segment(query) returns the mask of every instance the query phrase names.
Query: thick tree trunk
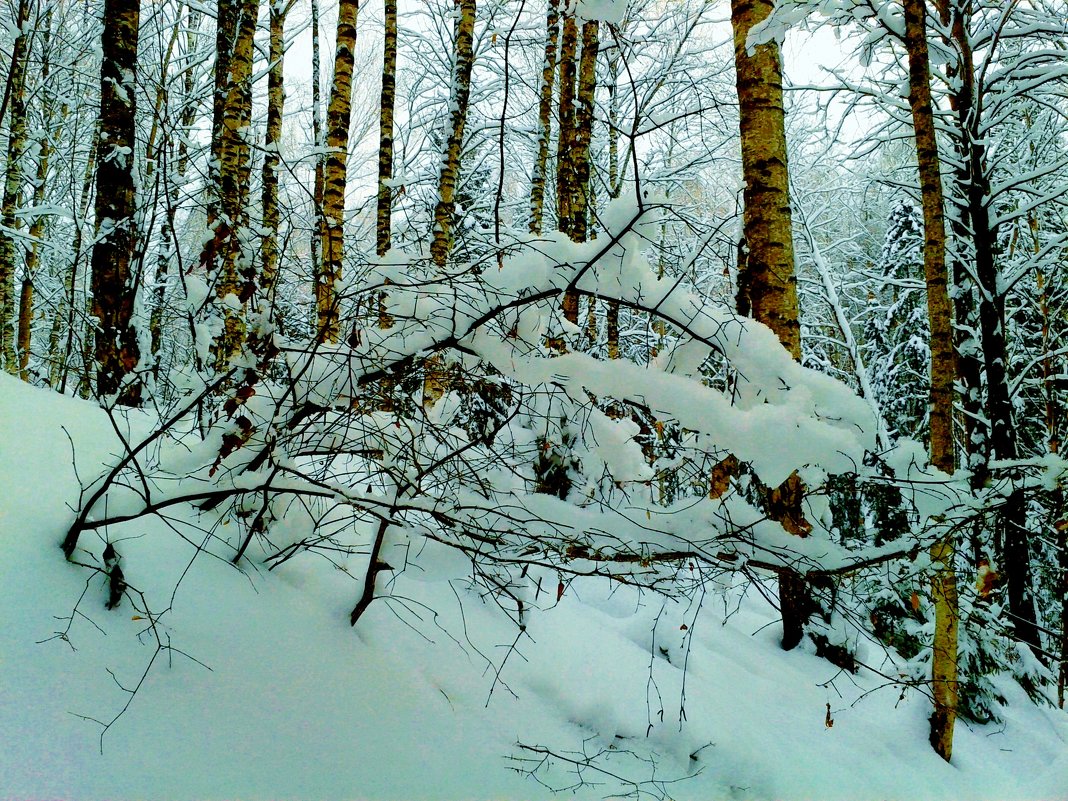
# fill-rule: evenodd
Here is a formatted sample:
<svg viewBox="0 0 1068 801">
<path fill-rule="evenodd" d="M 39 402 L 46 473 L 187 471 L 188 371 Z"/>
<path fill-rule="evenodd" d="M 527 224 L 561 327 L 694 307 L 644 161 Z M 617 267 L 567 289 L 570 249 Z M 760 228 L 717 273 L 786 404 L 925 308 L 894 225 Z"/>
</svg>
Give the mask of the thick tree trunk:
<svg viewBox="0 0 1068 801">
<path fill-rule="evenodd" d="M 97 394 L 103 398 L 117 396 L 117 402 L 128 405 L 140 403 L 140 384 L 130 379 L 141 357 L 133 318 L 140 276 L 133 274 L 135 192 L 134 175 L 136 78 L 140 0 L 106 0 L 103 19 L 100 122 L 95 201 L 96 236 L 91 265 L 92 315 L 96 320 L 95 358 L 97 373 Z"/>
<path fill-rule="evenodd" d="M 456 189 L 459 181 L 462 148 L 470 95 L 470 84 L 474 58 L 473 42 L 476 13 L 476 0 L 455 0 L 457 11 L 456 50 L 449 131 L 438 186 L 438 198 L 434 214 L 434 228 L 431 246 L 431 255 L 433 263 L 440 268 L 445 265 L 453 243 L 452 231 Z"/>
<path fill-rule="evenodd" d="M 538 150 L 532 174 L 529 229 L 531 233 L 540 234 L 542 229 L 546 178 L 548 174 L 548 156 L 551 136 L 552 104 L 553 89 L 556 69 L 557 49 L 559 37 L 559 0 L 547 0 L 546 29 L 543 66 L 539 94 L 538 129 Z"/>
<path fill-rule="evenodd" d="M 10 109 L 10 117 L 6 171 L 2 200 L 0 200 L 0 368 L 14 375 L 18 373 L 19 362 L 16 350 L 16 316 L 15 277 L 19 249 L 9 231 L 17 231 L 21 226 L 16 214 L 23 188 L 22 161 L 26 145 L 26 102 L 25 91 L 28 42 L 27 30 L 29 15 L 28 0 L 20 0 L 19 9 L 20 33 L 15 37 L 5 91 L 5 99 Z"/>
<path fill-rule="evenodd" d="M 321 248 L 322 265 L 316 284 L 316 297 L 318 317 L 318 338 L 324 342 L 337 342 L 340 330 L 339 302 L 336 283 L 340 282 L 344 247 L 344 224 L 352 85 L 359 5 L 358 0 L 340 0 L 337 28 L 335 62 L 326 126 L 326 146 L 328 150 L 324 171 L 323 214 Z"/>
<path fill-rule="evenodd" d="M 800 333 L 792 235 L 781 60 L 778 45 L 773 41 L 747 52 L 748 33 L 771 13 L 773 0 L 731 0 L 739 106 L 744 187 L 743 231 L 747 250 L 745 261 L 739 268 L 738 308 L 771 328 L 794 358 L 801 360 Z M 790 649 L 799 643 L 811 606 L 802 576 L 789 570 L 779 575 L 780 605 L 783 618 L 783 648 Z M 804 537 L 811 529 L 802 512 L 803 486 L 795 473 L 779 487 L 768 491 L 766 498 L 769 514 L 792 533 Z"/>
<path fill-rule="evenodd" d="M 925 0 L 904 0 L 905 38 L 909 61 L 909 97 L 912 113 L 924 219 L 924 260 L 930 336 L 930 451 L 932 465 L 946 473 L 953 473 L 955 466 L 953 431 L 953 385 L 955 374 L 951 305 L 946 264 L 946 239 L 940 165 L 930 86 L 930 69 L 927 44 Z M 937 753 L 948 761 L 951 757 L 958 694 L 957 677 L 957 641 L 958 613 L 953 539 L 947 534 L 932 546 L 932 594 L 935 604 L 935 623 L 932 664 L 932 689 L 934 709 L 930 722 L 930 741 Z"/>
<path fill-rule="evenodd" d="M 745 296 L 750 316 L 772 328 L 788 351 L 799 361 L 801 355 L 789 190 L 782 84 L 782 70 L 778 45 L 772 42 L 757 47 L 750 56 L 745 49 L 749 30 L 768 17 L 773 5 L 772 0 L 732 0 L 732 15 L 739 100 L 743 173 L 745 179 L 743 229 L 747 250 L 746 264 L 739 277 L 739 293 Z"/>
</svg>

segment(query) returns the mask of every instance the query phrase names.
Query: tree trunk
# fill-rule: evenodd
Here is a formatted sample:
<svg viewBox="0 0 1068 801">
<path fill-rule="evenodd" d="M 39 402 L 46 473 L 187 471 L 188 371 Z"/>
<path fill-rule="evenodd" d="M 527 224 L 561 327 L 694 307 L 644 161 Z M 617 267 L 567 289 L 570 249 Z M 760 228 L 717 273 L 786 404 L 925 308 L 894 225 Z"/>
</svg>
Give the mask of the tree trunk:
<svg viewBox="0 0 1068 801">
<path fill-rule="evenodd" d="M 394 115 L 396 88 L 397 43 L 398 33 L 397 0 L 384 0 L 384 27 L 382 76 L 379 111 L 379 124 L 378 185 L 376 219 L 376 254 L 381 258 L 391 249 L 391 226 L 393 187 Z M 383 292 L 378 295 L 378 322 L 381 329 L 391 328 L 394 322 L 386 307 L 387 294 Z M 382 397 L 389 397 L 388 382 Z"/>
<path fill-rule="evenodd" d="M 380 256 L 386 255 L 391 246 L 391 214 L 393 163 L 394 110 L 396 87 L 397 41 L 397 0 L 385 0 L 382 80 L 380 100 L 380 129 L 378 167 L 378 185 L 376 227 L 376 253 Z"/>
<path fill-rule="evenodd" d="M 540 234 L 542 230 L 545 188 L 548 166 L 548 155 L 551 136 L 552 104 L 553 87 L 556 69 L 557 50 L 559 35 L 559 0 L 548 0 L 547 6 L 544 57 L 539 95 L 538 118 L 538 150 L 532 174 L 529 229 L 531 233 Z"/>
<path fill-rule="evenodd" d="M 313 207 L 312 212 L 313 227 L 311 243 L 312 275 L 318 280 L 322 267 L 323 207 L 325 159 L 322 151 L 324 144 L 321 115 L 321 68 L 319 30 L 319 0 L 310 0 L 310 21 L 312 45 L 312 126 L 314 157 L 314 168 L 312 198 Z"/>
<path fill-rule="evenodd" d="M 38 160 L 31 205 L 35 212 L 35 216 L 29 228 L 30 248 L 26 256 L 19 312 L 18 348 L 19 356 L 19 373 L 23 381 L 30 381 L 28 366 L 31 352 L 34 285 L 40 258 L 40 253 L 48 215 L 41 210 L 46 202 L 46 186 L 49 174 L 54 132 L 52 128 L 55 114 L 53 88 L 50 83 L 52 10 L 48 8 L 45 13 L 42 40 L 40 73 L 41 81 L 41 132 L 38 148 Z"/>
<path fill-rule="evenodd" d="M 966 9 L 953 12 L 946 0 L 941 0 L 940 11 L 944 25 L 948 25 L 958 62 L 954 65 L 951 104 L 956 114 L 962 168 L 957 175 L 958 201 L 967 212 L 970 223 L 971 243 L 979 295 L 978 314 L 983 367 L 987 389 L 985 409 L 990 435 L 990 455 L 1001 460 L 1017 459 L 1018 452 L 1006 366 L 1007 350 L 1005 335 L 1005 292 L 999 285 L 999 271 L 994 257 L 999 250 L 997 232 L 992 225 L 987 199 L 990 191 L 979 108 L 977 104 L 972 50 Z M 1039 659 L 1043 659 L 1033 595 L 1025 503 L 1019 493 L 1013 493 L 1007 500 L 1001 519 L 1002 556 L 1006 578 L 1009 610 L 1016 638 L 1030 646 Z"/>
<path fill-rule="evenodd" d="M 97 373 L 97 393 L 103 399 L 117 395 L 117 402 L 126 405 L 139 405 L 140 385 L 132 376 L 141 357 L 133 316 L 140 277 L 132 272 L 136 202 L 134 176 L 136 78 L 140 0 L 105 0 L 103 21 L 99 144 L 97 158 L 95 214 L 96 237 L 91 264 L 92 315 L 96 320 L 95 358 Z"/>
<path fill-rule="evenodd" d="M 453 80 L 454 94 L 452 99 L 449 130 L 438 187 L 438 199 L 434 214 L 434 226 L 431 254 L 433 263 L 439 268 L 444 267 L 453 243 L 452 230 L 456 191 L 459 179 L 463 140 L 469 103 L 471 74 L 474 60 L 473 42 L 476 13 L 476 0 L 455 0 L 457 10 L 456 51 Z"/>
<path fill-rule="evenodd" d="M 344 223 L 348 146 L 357 19 L 359 7 L 358 0 L 340 0 L 337 28 L 334 70 L 326 123 L 326 146 L 328 150 L 324 172 L 323 215 L 321 249 L 322 265 L 316 284 L 316 298 L 318 317 L 318 338 L 324 342 L 337 343 L 340 330 L 339 302 L 336 284 L 340 281 L 344 246 Z"/>
<path fill-rule="evenodd" d="M 574 14 L 565 10 L 562 15 L 559 63 L 558 136 L 557 162 L 557 229 L 571 238 L 576 178 L 574 161 L 576 128 L 575 111 L 575 102 L 577 71 L 578 29 Z M 578 295 L 569 291 L 564 297 L 562 307 L 564 318 L 574 324 L 578 324 Z"/>
<path fill-rule="evenodd" d="M 607 181 L 609 198 L 613 200 L 620 196 L 621 176 L 618 153 L 619 102 L 617 85 L 619 77 L 619 46 L 617 41 L 608 62 L 608 74 L 606 86 L 609 95 L 607 129 L 609 162 Z M 619 358 L 619 302 L 610 300 L 606 303 L 606 330 L 607 352 L 610 359 Z"/>
<path fill-rule="evenodd" d="M 930 335 L 930 452 L 932 465 L 950 475 L 955 467 L 953 432 L 953 384 L 956 370 L 952 328 L 952 308 L 948 290 L 945 225 L 940 166 L 930 86 L 930 71 L 926 33 L 925 0 L 904 0 L 905 38 L 909 62 L 909 97 L 912 114 L 924 218 L 924 260 Z M 953 538 L 947 535 L 931 546 L 932 574 L 932 595 L 935 605 L 935 623 L 932 664 L 932 690 L 934 708 L 930 723 L 930 741 L 937 753 L 948 762 L 951 757 L 958 694 L 957 677 L 957 637 L 958 613 Z"/>
<path fill-rule="evenodd" d="M 573 198 L 570 205 L 571 219 L 568 229 L 572 239 L 577 242 L 585 242 L 589 235 L 589 217 L 591 210 L 591 169 L 590 148 L 592 140 L 596 83 L 596 65 L 599 48 L 599 30 L 597 21 L 583 22 L 581 33 L 582 46 L 578 69 L 578 82 L 574 120 L 573 153 Z"/>
<path fill-rule="evenodd" d="M 743 229 L 748 251 L 745 266 L 739 277 L 739 293 L 744 294 L 752 317 L 770 327 L 795 359 L 801 359 L 800 334 L 793 247 L 782 87 L 782 71 L 778 45 L 772 42 L 757 47 L 751 55 L 747 54 L 746 41 L 750 30 L 767 17 L 773 6 L 772 0 L 732 0 L 732 18 L 739 99 L 743 174 L 745 179 Z"/>
<path fill-rule="evenodd" d="M 34 281 L 39 263 L 41 244 L 45 231 L 47 215 L 38 210 L 29 230 L 30 249 L 26 257 L 22 290 L 20 299 L 18 341 L 20 378 L 24 381 L 30 381 L 28 366 L 31 349 L 31 331 L 33 316 Z M 48 99 L 42 114 L 44 124 L 38 148 L 38 162 L 31 205 L 35 209 L 40 209 L 44 206 L 46 198 L 45 188 L 48 179 L 52 145 L 50 129 L 54 112 Z M 42 70 L 42 78 L 47 85 L 49 68 L 46 55 Z"/>
<path fill-rule="evenodd" d="M 237 30 L 241 0 L 218 0 L 216 7 L 216 39 L 212 109 L 211 159 L 208 166 L 208 181 L 207 226 L 212 229 L 220 211 L 221 197 L 220 168 L 223 152 L 223 128 L 229 93 L 230 60 L 237 36 Z"/>
<path fill-rule="evenodd" d="M 220 219 L 216 227 L 211 247 L 215 269 L 215 294 L 223 315 L 223 329 L 214 342 L 215 370 L 226 370 L 232 358 L 240 352 L 246 336 L 246 309 L 255 292 L 256 280 L 255 260 L 252 253 L 248 206 L 251 171 L 251 151 L 248 139 L 251 124 L 253 47 L 258 13 L 258 0 L 241 0 L 236 9 L 235 35 L 227 60 L 229 71 L 221 134 L 221 153 L 219 167 Z"/>
<path fill-rule="evenodd" d="M 19 361 L 16 351 L 16 315 L 14 282 L 19 250 L 13 237 L 7 232 L 20 230 L 20 222 L 16 214 L 23 188 L 22 161 L 26 145 L 26 101 L 25 94 L 29 9 L 27 0 L 20 0 L 18 11 L 20 30 L 14 41 L 4 97 L 10 108 L 9 140 L 3 196 L 0 202 L 0 368 L 14 375 L 18 373 Z"/>
<path fill-rule="evenodd" d="M 801 356 L 796 283 L 793 248 L 780 53 L 775 41 L 758 46 L 750 55 L 746 45 L 749 32 L 772 12 L 773 0 L 731 0 L 740 122 L 743 175 L 745 179 L 743 229 L 748 255 L 739 270 L 739 307 L 774 331 L 785 348 L 799 361 Z M 799 644 L 811 606 L 803 578 L 791 570 L 779 574 L 780 604 L 783 621 L 783 647 L 788 650 Z M 765 495 L 770 517 L 779 521 L 788 532 L 804 537 L 811 529 L 802 512 L 803 485 L 796 473 Z"/>
<path fill-rule="evenodd" d="M 284 31 L 286 18 L 295 0 L 270 0 L 268 100 L 262 181 L 261 204 L 263 238 L 261 244 L 261 277 L 262 299 L 267 313 L 272 315 L 279 260 L 278 236 L 280 221 L 278 202 L 278 176 L 285 96 L 283 71 L 285 50 Z"/>
</svg>

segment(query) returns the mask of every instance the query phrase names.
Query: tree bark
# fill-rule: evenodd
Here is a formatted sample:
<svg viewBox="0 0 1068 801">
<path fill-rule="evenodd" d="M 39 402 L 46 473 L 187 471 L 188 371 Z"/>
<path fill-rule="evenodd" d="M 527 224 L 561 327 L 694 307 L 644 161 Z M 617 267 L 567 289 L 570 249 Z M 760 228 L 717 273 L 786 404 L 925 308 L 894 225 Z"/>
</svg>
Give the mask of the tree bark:
<svg viewBox="0 0 1068 801">
<path fill-rule="evenodd" d="M 599 48 L 599 24 L 596 20 L 583 23 L 581 31 L 582 48 L 579 61 L 575 112 L 574 116 L 573 159 L 573 197 L 570 205 L 571 219 L 568 227 L 571 238 L 578 242 L 585 242 L 589 235 L 589 217 L 592 206 L 591 199 L 591 180 L 592 174 L 590 152 L 593 130 L 595 93 L 596 89 L 596 65 Z"/>
<path fill-rule="evenodd" d="M 544 55 L 539 96 L 538 119 L 538 149 L 532 174 L 529 229 L 531 233 L 540 234 L 542 230 L 546 179 L 548 172 L 548 155 L 551 136 L 552 106 L 552 99 L 555 76 L 559 35 L 559 0 L 548 0 L 547 5 Z"/>
<path fill-rule="evenodd" d="M 454 95 L 452 99 L 449 129 L 438 187 L 438 199 L 434 214 L 434 226 L 431 254 L 433 263 L 439 268 L 444 267 L 453 243 L 452 225 L 455 208 L 455 195 L 459 179 L 463 140 L 470 97 L 470 84 L 474 58 L 473 42 L 476 13 L 476 0 L 455 0 L 458 18 L 456 37 L 456 52 L 453 79 Z"/>
<path fill-rule="evenodd" d="M 747 248 L 746 259 L 739 269 L 738 290 L 739 309 L 768 326 L 796 360 L 801 360 L 800 333 L 792 235 L 781 60 L 778 45 L 774 41 L 756 47 L 751 54 L 746 47 L 750 30 L 768 17 L 773 7 L 773 0 L 732 0 L 732 21 L 739 106 L 744 187 L 743 231 Z M 779 574 L 780 608 L 783 619 L 783 647 L 788 650 L 799 644 L 812 605 L 802 577 L 792 570 Z M 802 512 L 803 485 L 795 472 L 784 484 L 766 493 L 767 512 L 789 532 L 804 537 L 811 529 Z"/>
<path fill-rule="evenodd" d="M 557 229 L 572 238 L 573 205 L 575 194 L 576 175 L 574 158 L 576 129 L 575 110 L 575 100 L 577 76 L 578 28 L 574 14 L 565 10 L 562 15 L 559 61 L 558 137 L 557 158 Z M 578 324 L 578 295 L 569 291 L 563 298 L 562 309 L 565 319 L 574 324 Z"/>
<path fill-rule="evenodd" d="M 221 217 L 216 226 L 212 245 L 215 281 L 215 294 L 223 315 L 223 327 L 214 344 L 215 370 L 226 370 L 231 359 L 240 352 L 246 338 L 246 308 L 255 293 L 256 271 L 251 245 L 248 204 L 251 172 L 251 151 L 248 139 L 251 124 L 253 47 L 258 13 L 258 0 L 242 0 L 236 7 L 235 35 L 227 60 L 229 70 L 225 105 L 222 118 L 219 188 Z"/>
<path fill-rule="evenodd" d="M 211 159 L 208 166 L 208 181 L 207 226 L 212 228 L 220 212 L 221 194 L 219 173 L 223 151 L 223 128 L 229 92 L 230 58 L 237 36 L 240 0 L 218 0 L 216 7 L 216 39 L 212 109 Z"/>
<path fill-rule="evenodd" d="M 323 205 L 325 158 L 322 151 L 325 144 L 322 131 L 321 72 L 319 29 L 319 0 L 310 0 L 310 20 L 312 47 L 312 127 L 314 155 L 314 167 L 312 197 L 312 212 L 313 228 L 311 242 L 312 274 L 318 280 L 322 267 Z"/>
<path fill-rule="evenodd" d="M 328 152 L 324 169 L 323 210 L 321 249 L 322 265 L 316 284 L 316 297 L 318 316 L 318 336 L 320 341 L 333 343 L 338 341 L 340 329 L 339 302 L 336 285 L 341 279 L 342 260 L 344 249 L 344 224 L 352 85 L 359 5 L 358 0 L 340 0 L 337 28 L 334 70 L 326 123 L 326 145 Z"/>
<path fill-rule="evenodd" d="M 750 315 L 771 328 L 788 351 L 799 361 L 801 355 L 789 190 L 782 84 L 782 69 L 778 45 L 773 42 L 758 46 L 750 56 L 745 48 L 749 31 L 767 17 L 773 6 L 772 0 L 732 0 L 732 19 L 739 100 L 743 174 L 745 179 L 743 229 L 747 247 L 746 263 L 739 277 L 739 293 L 745 296 Z"/>
<path fill-rule="evenodd" d="M 19 311 L 18 347 L 20 377 L 27 383 L 30 379 L 28 367 L 31 350 L 32 323 L 34 314 L 33 300 L 35 279 L 40 258 L 40 252 L 48 215 L 40 211 L 46 202 L 46 185 L 49 177 L 52 146 L 54 106 L 49 84 L 50 64 L 49 45 L 52 13 L 50 9 L 46 14 L 46 23 L 42 54 L 41 76 L 43 87 L 42 116 L 42 130 L 38 146 L 38 160 L 31 205 L 37 211 L 29 229 L 30 247 L 25 260 L 24 275 Z"/>
<path fill-rule="evenodd" d="M 912 114 L 924 219 L 924 261 L 930 337 L 930 447 L 931 463 L 946 474 L 953 473 L 955 466 L 953 431 L 953 386 L 956 370 L 946 258 L 946 239 L 940 165 L 930 85 L 930 70 L 926 32 L 926 0 L 904 0 L 905 38 L 909 63 L 909 98 Z M 958 696 L 957 673 L 958 664 L 957 645 L 958 610 L 953 538 L 946 534 L 931 547 L 932 574 L 932 595 L 935 605 L 935 623 L 932 663 L 932 690 L 934 709 L 930 721 L 930 742 L 937 753 L 948 762 L 951 757 Z"/>
<path fill-rule="evenodd" d="M 946 0 L 939 0 L 943 24 L 949 27 L 951 43 L 957 56 L 952 72 L 951 106 L 956 114 L 958 145 L 962 168 L 957 174 L 957 199 L 970 220 L 970 238 L 979 298 L 978 314 L 983 367 L 987 389 L 985 409 L 990 435 L 989 455 L 1002 460 L 1017 459 L 1018 452 L 1007 372 L 1007 347 L 1005 335 L 1005 292 L 999 285 L 999 272 L 995 257 L 999 250 L 997 232 L 992 223 L 988 202 L 990 189 L 982 130 L 981 108 L 977 99 L 970 33 L 968 28 L 970 8 L 952 9 Z M 1016 491 L 1010 495 L 1000 516 L 1001 549 L 1007 586 L 1008 604 L 1016 638 L 1030 646 L 1039 659 L 1043 659 L 1033 594 L 1029 536 L 1026 526 L 1026 510 L 1022 496 Z"/>
<path fill-rule="evenodd" d="M 13 44 L 11 60 L 5 90 L 5 99 L 10 109 L 8 151 L 3 196 L 0 202 L 0 367 L 12 375 L 19 372 L 19 361 L 16 351 L 16 303 L 14 283 L 19 249 L 9 231 L 17 231 L 21 226 L 16 213 L 21 197 L 24 182 L 22 161 L 26 145 L 26 99 L 25 95 L 26 67 L 29 43 L 27 34 L 29 7 L 27 0 L 19 0 L 18 15 L 20 28 Z"/>
<path fill-rule="evenodd" d="M 397 0 L 384 0 L 384 31 L 382 80 L 379 110 L 379 126 L 378 185 L 376 227 L 376 252 L 379 257 L 385 255 L 391 247 L 391 222 L 392 200 L 393 155 L 394 113 L 396 86 L 397 42 Z"/>
<path fill-rule="evenodd" d="M 97 164 L 95 211 L 96 238 L 91 262 L 92 315 L 96 320 L 95 355 L 98 394 L 102 399 L 115 396 L 118 403 L 132 406 L 140 403 L 140 384 L 131 378 L 141 357 L 133 316 L 140 277 L 132 272 L 136 204 L 134 175 L 136 78 L 140 0 L 106 0 L 103 17 L 100 122 Z"/>
<path fill-rule="evenodd" d="M 270 0 L 268 98 L 264 154 L 262 169 L 261 209 L 263 236 L 261 244 L 261 279 L 262 299 L 268 314 L 273 314 L 273 303 L 279 263 L 279 251 L 278 238 L 280 222 L 278 180 L 285 96 L 284 79 L 284 64 L 285 48 L 284 35 L 286 18 L 295 0 Z"/>
</svg>

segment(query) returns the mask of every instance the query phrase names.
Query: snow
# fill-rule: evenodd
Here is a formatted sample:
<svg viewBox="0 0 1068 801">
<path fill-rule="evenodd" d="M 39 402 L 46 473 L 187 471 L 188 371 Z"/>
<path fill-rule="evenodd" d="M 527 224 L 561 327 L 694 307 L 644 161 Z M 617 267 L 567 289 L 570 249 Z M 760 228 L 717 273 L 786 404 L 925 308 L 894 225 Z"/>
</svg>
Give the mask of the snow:
<svg viewBox="0 0 1068 801">
<path fill-rule="evenodd" d="M 413 565 L 390 581 L 354 630 L 347 621 L 360 584 L 326 559 L 291 560 L 272 572 L 214 558 L 156 518 L 109 530 L 129 581 L 157 613 L 157 629 L 175 651 L 160 653 L 129 707 L 100 741 L 100 727 L 78 715 L 110 721 L 129 699 L 121 688 L 136 685 L 157 647 L 129 596 L 112 613 L 103 610 L 106 590 L 99 575 L 64 560 L 58 546 L 78 500 L 78 479 L 90 482 L 120 449 L 101 409 L 0 376 L 0 689 L 0 799 L 146 799 L 550 799 L 550 790 L 512 769 L 542 757 L 516 744 L 565 753 L 605 751 L 602 768 L 642 783 L 655 773 L 668 797 L 683 799 L 1068 799 L 1068 715 L 1032 704 L 1018 687 L 1006 681 L 1004 723 L 993 726 L 958 723 L 953 765 L 944 764 L 926 744 L 928 701 L 918 690 L 904 693 L 870 670 L 850 677 L 802 648 L 781 652 L 774 612 L 751 584 L 710 583 L 680 603 L 613 583 L 575 580 L 524 590 L 532 606 L 524 632 L 480 597 L 464 558 L 407 530 L 391 533 L 385 560 L 400 567 L 410 550 Z M 590 418 L 614 470 L 637 471 L 627 423 Z M 634 790 L 588 768 L 585 777 L 603 784 L 578 788 L 572 798 L 597 799 Z M 575 783 L 566 763 L 556 758 L 537 778 L 556 788 Z M 98 564 L 104 540 L 84 533 L 75 561 Z M 875 643 L 866 643 L 870 665 L 892 677 L 896 663 Z M 830 633 L 838 640 L 856 634 L 836 620 Z M 118 425 L 142 429 L 148 419 L 136 413 Z M 294 514 L 288 538 L 310 523 Z"/>
</svg>

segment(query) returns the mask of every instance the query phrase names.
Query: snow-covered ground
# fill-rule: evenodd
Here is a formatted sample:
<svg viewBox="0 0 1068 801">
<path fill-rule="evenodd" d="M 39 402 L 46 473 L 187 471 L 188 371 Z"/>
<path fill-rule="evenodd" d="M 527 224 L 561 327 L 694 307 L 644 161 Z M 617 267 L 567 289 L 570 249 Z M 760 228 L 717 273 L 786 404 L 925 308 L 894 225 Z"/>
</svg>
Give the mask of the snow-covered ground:
<svg viewBox="0 0 1068 801">
<path fill-rule="evenodd" d="M 1007 683 L 1004 723 L 982 727 L 958 723 L 953 764 L 944 764 L 926 744 L 928 700 L 868 671 L 851 677 L 803 650 L 781 652 L 774 612 L 757 592 L 713 586 L 687 606 L 608 584 L 570 584 L 557 603 L 553 586 L 523 633 L 469 588 L 462 559 L 450 551 L 429 551 L 396 582 L 393 597 L 376 600 L 354 631 L 347 619 L 360 585 L 325 559 L 292 560 L 274 572 L 241 571 L 186 542 L 162 521 L 140 521 L 112 531 L 129 582 L 160 612 L 156 631 L 173 650 L 157 652 L 156 640 L 128 599 L 109 613 L 102 576 L 65 562 L 58 546 L 78 497 L 78 482 L 91 480 L 120 447 L 99 408 L 0 378 L 0 799 L 538 799 L 575 784 L 574 798 L 593 799 L 633 792 L 682 799 L 1068 799 L 1068 714 L 1032 705 L 1021 690 Z M 605 753 L 578 776 L 568 758 Z M 125 712 L 101 738 L 101 726 L 123 709 L 143 673 L 146 677 Z M 84 546 L 98 555 L 102 540 L 86 533 Z"/>
</svg>

